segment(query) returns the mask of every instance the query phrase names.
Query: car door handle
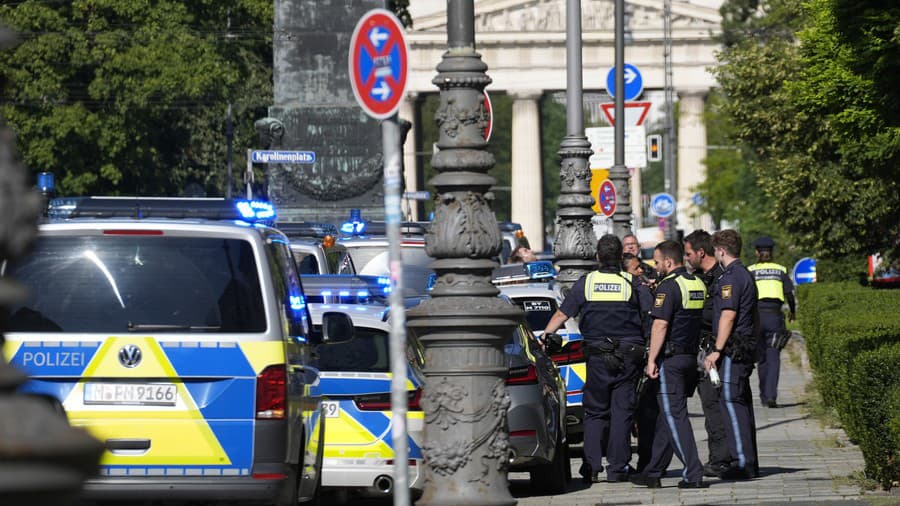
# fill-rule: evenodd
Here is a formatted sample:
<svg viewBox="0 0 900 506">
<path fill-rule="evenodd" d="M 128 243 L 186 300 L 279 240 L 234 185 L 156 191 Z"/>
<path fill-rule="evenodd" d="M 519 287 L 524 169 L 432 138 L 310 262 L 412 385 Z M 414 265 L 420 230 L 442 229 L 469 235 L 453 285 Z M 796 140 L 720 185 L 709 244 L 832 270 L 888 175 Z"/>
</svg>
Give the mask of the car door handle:
<svg viewBox="0 0 900 506">
<path fill-rule="evenodd" d="M 151 446 L 151 439 L 106 439 L 106 447 L 111 453 L 119 455 L 139 455 L 147 452 Z"/>
</svg>

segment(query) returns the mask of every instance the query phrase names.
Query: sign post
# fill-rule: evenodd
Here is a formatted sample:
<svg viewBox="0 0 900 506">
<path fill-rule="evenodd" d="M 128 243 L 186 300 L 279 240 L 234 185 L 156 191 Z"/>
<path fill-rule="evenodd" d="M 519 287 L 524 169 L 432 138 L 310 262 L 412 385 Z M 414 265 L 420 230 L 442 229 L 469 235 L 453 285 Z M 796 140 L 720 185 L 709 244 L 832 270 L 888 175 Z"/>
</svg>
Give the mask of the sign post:
<svg viewBox="0 0 900 506">
<path fill-rule="evenodd" d="M 351 85 L 357 101 L 369 116 L 382 120 L 384 175 L 385 222 L 389 245 L 388 254 L 391 284 L 390 303 L 391 325 L 390 337 L 392 422 L 391 435 L 394 451 L 394 506 L 410 504 L 408 477 L 407 383 L 406 318 L 403 300 L 400 224 L 401 215 L 402 151 L 402 129 L 397 120 L 396 114 L 405 93 L 408 69 L 408 49 L 402 24 L 391 12 L 384 9 L 373 9 L 364 15 L 357 24 L 351 38 L 349 59 Z"/>
</svg>

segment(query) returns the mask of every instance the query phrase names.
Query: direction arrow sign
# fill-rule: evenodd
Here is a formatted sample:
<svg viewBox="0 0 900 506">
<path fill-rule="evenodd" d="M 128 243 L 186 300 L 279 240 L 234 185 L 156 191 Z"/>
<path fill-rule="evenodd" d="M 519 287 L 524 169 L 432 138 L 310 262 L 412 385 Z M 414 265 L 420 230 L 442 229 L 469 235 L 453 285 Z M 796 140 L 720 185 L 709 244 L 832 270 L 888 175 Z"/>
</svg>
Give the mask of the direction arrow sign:
<svg viewBox="0 0 900 506">
<path fill-rule="evenodd" d="M 816 260 L 809 257 L 804 257 L 795 264 L 792 270 L 791 276 L 795 285 L 812 283 L 816 282 Z"/>
<path fill-rule="evenodd" d="M 601 211 L 605 216 L 610 217 L 615 213 L 616 207 L 616 189 L 612 182 L 608 179 L 605 179 L 600 185 L 598 189 L 598 195 L 597 199 L 598 205 Z"/>
<path fill-rule="evenodd" d="M 311 164 L 316 162 L 316 153 L 312 151 L 284 151 L 262 150 L 255 150 L 251 152 L 251 161 L 254 163 L 262 163 L 266 164 L 270 163 L 289 164 Z"/>
<path fill-rule="evenodd" d="M 486 90 L 483 91 L 484 98 L 483 103 L 485 108 L 488 115 L 488 123 L 484 130 L 484 136 L 485 142 L 489 142 L 492 133 L 493 121 L 493 113 L 492 104 L 489 96 Z"/>
<path fill-rule="evenodd" d="M 625 82 L 624 97 L 624 101 L 633 100 L 640 96 L 643 90 L 643 81 L 642 76 L 636 66 L 626 63 L 624 66 L 624 78 Z M 611 98 L 615 98 L 615 67 L 611 67 L 606 78 L 607 91 Z"/>
<path fill-rule="evenodd" d="M 369 116 L 378 119 L 385 119 L 396 114 L 405 93 L 408 69 L 408 49 L 403 27 L 394 14 L 385 9 L 372 9 L 360 19 L 355 28 L 350 41 L 349 73 L 352 88 L 357 101 Z"/>
<path fill-rule="evenodd" d="M 665 193 L 658 193 L 651 198 L 650 211 L 652 215 L 662 218 L 666 218 L 672 215 L 675 211 L 675 200 L 672 195 Z"/>
</svg>

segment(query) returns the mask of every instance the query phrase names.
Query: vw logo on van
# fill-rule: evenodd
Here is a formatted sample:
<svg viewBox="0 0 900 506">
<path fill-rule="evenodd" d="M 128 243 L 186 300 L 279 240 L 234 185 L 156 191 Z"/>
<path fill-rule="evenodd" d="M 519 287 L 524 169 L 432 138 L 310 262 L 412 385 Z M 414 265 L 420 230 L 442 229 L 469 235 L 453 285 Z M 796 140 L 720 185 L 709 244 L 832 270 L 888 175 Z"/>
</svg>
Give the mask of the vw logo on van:
<svg viewBox="0 0 900 506">
<path fill-rule="evenodd" d="M 122 365 L 127 368 L 134 368 L 140 364 L 142 357 L 142 353 L 139 347 L 133 344 L 128 344 L 121 348 L 118 355 L 119 360 Z"/>
</svg>

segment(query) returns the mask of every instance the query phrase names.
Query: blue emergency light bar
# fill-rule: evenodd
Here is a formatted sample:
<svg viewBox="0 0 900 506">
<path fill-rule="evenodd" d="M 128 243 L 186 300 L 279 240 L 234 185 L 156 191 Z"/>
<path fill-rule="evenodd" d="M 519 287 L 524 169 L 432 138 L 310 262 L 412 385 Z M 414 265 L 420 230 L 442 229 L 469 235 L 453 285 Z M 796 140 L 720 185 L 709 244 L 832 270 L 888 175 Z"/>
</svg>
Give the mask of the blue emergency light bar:
<svg viewBox="0 0 900 506">
<path fill-rule="evenodd" d="M 132 218 L 137 219 L 160 218 L 224 220 L 237 220 L 250 223 L 273 224 L 276 217 L 274 207 L 269 202 L 237 199 L 211 198 L 130 197 L 76 197 L 50 199 L 48 207 L 48 216 L 51 220 L 56 219 L 89 218 Z"/>
<path fill-rule="evenodd" d="M 340 228 L 341 232 L 348 235 L 362 235 L 366 227 L 366 222 L 362 220 L 360 209 L 350 209 L 350 217 L 349 221 L 343 223 Z"/>
<path fill-rule="evenodd" d="M 551 261 L 544 260 L 534 262 L 511 264 L 501 266 L 495 269 L 492 274 L 492 282 L 496 284 L 552 279 L 556 276 L 556 271 Z"/>
</svg>

